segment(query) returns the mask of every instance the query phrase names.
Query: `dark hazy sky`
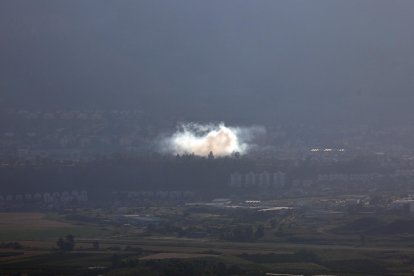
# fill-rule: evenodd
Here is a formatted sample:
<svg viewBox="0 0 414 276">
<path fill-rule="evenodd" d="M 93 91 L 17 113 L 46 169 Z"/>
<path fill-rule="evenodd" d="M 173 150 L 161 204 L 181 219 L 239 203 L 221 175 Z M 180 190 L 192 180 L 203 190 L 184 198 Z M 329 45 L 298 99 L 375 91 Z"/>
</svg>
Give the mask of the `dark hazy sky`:
<svg viewBox="0 0 414 276">
<path fill-rule="evenodd" d="M 327 0 L 279 1 L 275 0 L 177 1 L 134 0 L 110 1 L 0 0 L 0 97 L 3 106 L 25 106 L 37 108 L 75 108 L 140 107 L 158 114 L 177 114 L 189 119 L 252 121 L 302 120 L 359 121 L 408 121 L 414 119 L 414 2 L 410 0 Z"/>
</svg>

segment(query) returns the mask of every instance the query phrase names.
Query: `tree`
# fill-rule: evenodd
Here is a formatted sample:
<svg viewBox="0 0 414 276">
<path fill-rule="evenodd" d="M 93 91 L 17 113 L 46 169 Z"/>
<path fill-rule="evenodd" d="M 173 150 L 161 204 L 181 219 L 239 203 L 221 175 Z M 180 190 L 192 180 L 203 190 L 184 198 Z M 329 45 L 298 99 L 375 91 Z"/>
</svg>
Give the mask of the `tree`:
<svg viewBox="0 0 414 276">
<path fill-rule="evenodd" d="M 122 259 L 119 255 L 115 254 L 113 255 L 112 255 L 111 259 L 111 263 L 113 268 L 121 267 L 122 265 Z"/>
<path fill-rule="evenodd" d="M 253 227 L 250 225 L 239 225 L 234 228 L 232 234 L 232 239 L 236 241 L 250 241 L 254 240 L 254 236 Z"/>
<path fill-rule="evenodd" d="M 254 234 L 255 239 L 259 239 L 263 237 L 264 237 L 264 227 L 263 225 L 259 225 L 256 230 Z"/>
<path fill-rule="evenodd" d="M 65 240 L 64 242 L 63 238 L 59 238 L 57 242 L 57 245 L 60 250 L 65 251 Z"/>
<path fill-rule="evenodd" d="M 220 262 L 215 266 L 213 271 L 214 275 L 226 275 L 227 269 L 226 265 L 222 262 Z"/>
<path fill-rule="evenodd" d="M 59 249 L 59 250 L 64 251 L 72 251 L 74 248 L 75 243 L 74 236 L 72 235 L 68 235 L 64 238 L 66 239 L 61 238 L 57 241 L 57 245 Z"/>
<path fill-rule="evenodd" d="M 365 234 L 360 234 L 360 246 L 365 246 L 366 244 L 366 238 Z"/>
</svg>

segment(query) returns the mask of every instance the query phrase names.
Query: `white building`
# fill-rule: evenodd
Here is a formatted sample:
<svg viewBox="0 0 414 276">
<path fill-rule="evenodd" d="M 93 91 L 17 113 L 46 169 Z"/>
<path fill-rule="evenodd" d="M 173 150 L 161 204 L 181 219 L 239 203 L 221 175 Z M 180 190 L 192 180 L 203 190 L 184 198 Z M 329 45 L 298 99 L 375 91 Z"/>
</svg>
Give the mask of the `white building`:
<svg viewBox="0 0 414 276">
<path fill-rule="evenodd" d="M 271 173 L 265 171 L 260 173 L 249 172 L 245 174 L 242 174 L 237 172 L 230 175 L 230 186 L 236 188 L 240 188 L 259 187 L 264 189 L 269 188 L 279 188 L 285 186 L 285 173 L 281 172 Z"/>
<path fill-rule="evenodd" d="M 414 200 L 412 199 L 401 199 L 393 202 L 391 206 L 392 209 L 401 210 L 407 211 L 408 213 L 413 214 L 414 214 Z"/>
</svg>

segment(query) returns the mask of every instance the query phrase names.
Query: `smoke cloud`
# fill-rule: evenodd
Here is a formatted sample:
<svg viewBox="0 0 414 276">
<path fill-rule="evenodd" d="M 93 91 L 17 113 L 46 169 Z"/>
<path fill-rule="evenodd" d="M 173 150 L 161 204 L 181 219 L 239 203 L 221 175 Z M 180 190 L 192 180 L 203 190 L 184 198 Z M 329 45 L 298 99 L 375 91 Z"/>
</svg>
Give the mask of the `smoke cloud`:
<svg viewBox="0 0 414 276">
<path fill-rule="evenodd" d="M 258 127 L 227 127 L 224 123 L 216 124 L 200 124 L 190 123 L 188 124 L 181 124 L 173 135 L 165 139 L 164 143 L 166 151 L 175 154 L 193 154 L 199 156 L 208 156 L 211 151 L 216 156 L 227 156 L 237 152 L 244 155 L 252 145 L 249 144 L 258 133 L 264 132 L 264 128 Z"/>
</svg>

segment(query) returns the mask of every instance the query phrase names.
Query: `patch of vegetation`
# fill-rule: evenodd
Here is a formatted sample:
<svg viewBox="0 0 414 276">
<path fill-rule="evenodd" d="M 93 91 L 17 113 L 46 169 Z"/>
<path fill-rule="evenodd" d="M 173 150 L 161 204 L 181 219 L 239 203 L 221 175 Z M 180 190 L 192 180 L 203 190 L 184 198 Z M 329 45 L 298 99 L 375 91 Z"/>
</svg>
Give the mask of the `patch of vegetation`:
<svg viewBox="0 0 414 276">
<path fill-rule="evenodd" d="M 68 235 L 64 238 L 66 239 L 60 238 L 59 239 L 57 242 L 58 249 L 62 251 L 71 251 L 74 249 L 75 243 L 74 236 L 72 235 Z"/>
<path fill-rule="evenodd" d="M 0 252 L 0 258 L 6 257 L 10 257 L 22 255 L 25 253 L 23 252 Z"/>
<path fill-rule="evenodd" d="M 344 226 L 334 229 L 334 232 L 343 233 L 343 232 L 348 233 L 365 233 L 374 231 L 379 228 L 383 227 L 387 224 L 386 223 L 376 218 L 372 217 L 365 217 L 354 220 L 353 222 L 352 222 Z"/>
<path fill-rule="evenodd" d="M 182 260 L 184 259 L 177 260 L 171 259 L 169 260 L 153 260 L 145 262 L 143 265 L 148 268 L 152 271 L 159 273 L 156 275 L 174 276 L 197 275 L 238 275 L 251 274 L 256 275 L 260 273 L 264 273 L 264 271 L 259 269 L 256 266 L 255 268 L 247 266 L 234 264 L 230 265 L 222 262 L 218 260 L 208 259 L 196 259 Z"/>
<path fill-rule="evenodd" d="M 387 268 L 381 263 L 367 259 L 355 259 L 351 260 L 340 260 L 330 261 L 323 264 L 333 271 L 344 273 L 363 273 L 379 275 L 389 275 Z"/>
<path fill-rule="evenodd" d="M 382 234 L 414 234 L 414 220 L 395 220 L 386 226 L 382 228 L 376 231 Z"/>
<path fill-rule="evenodd" d="M 301 262 L 320 263 L 321 261 L 318 255 L 310 251 L 303 250 L 290 254 L 279 254 L 275 253 L 265 254 L 242 254 L 238 256 L 242 258 L 253 262 L 260 263 L 290 263 Z"/>
<path fill-rule="evenodd" d="M 17 242 L 4 242 L 0 243 L 0 248 L 13 249 L 21 249 L 23 248 L 21 244 Z"/>
<path fill-rule="evenodd" d="M 95 238 L 103 232 L 98 229 L 93 227 L 79 227 L 75 226 L 73 227 L 57 228 L 37 229 L 23 228 L 4 229 L 0 229 L 0 240 L 3 241 L 28 240 L 51 240 L 64 236 L 68 233 L 72 233 L 78 237 L 87 238 Z"/>
<path fill-rule="evenodd" d="M 386 223 L 376 218 L 370 217 L 366 217 L 364 218 L 360 218 L 344 226 L 334 229 L 334 232 L 341 233 L 353 233 L 376 234 L 388 235 L 397 234 L 414 234 L 414 220 L 402 220 L 404 219 L 395 220 L 389 223 Z"/>
</svg>

